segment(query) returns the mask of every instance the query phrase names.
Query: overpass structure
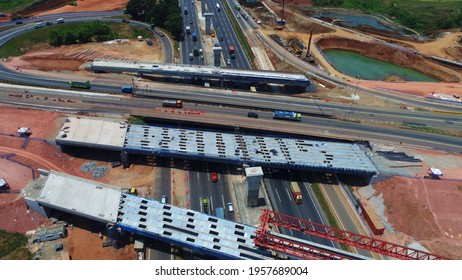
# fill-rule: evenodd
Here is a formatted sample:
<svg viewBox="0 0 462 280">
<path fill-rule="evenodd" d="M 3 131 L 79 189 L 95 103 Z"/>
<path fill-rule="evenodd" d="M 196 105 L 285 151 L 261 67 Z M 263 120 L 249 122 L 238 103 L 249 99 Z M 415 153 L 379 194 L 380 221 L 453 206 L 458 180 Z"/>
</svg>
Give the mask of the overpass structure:
<svg viewBox="0 0 462 280">
<path fill-rule="evenodd" d="M 260 84 L 278 84 L 295 91 L 306 92 L 311 82 L 305 75 L 295 73 L 255 70 L 249 70 L 226 68 L 186 65 L 139 62 L 132 62 L 112 60 L 96 60 L 90 65 L 93 72 L 129 72 L 166 79 L 173 81 L 177 80 L 190 81 L 198 81 L 219 83 L 222 88 L 226 84 L 250 85 L 257 86 Z"/>
<path fill-rule="evenodd" d="M 46 217 L 50 217 L 54 211 L 64 212 L 112 226 L 118 230 L 170 243 L 221 259 L 275 259 L 273 252 L 263 247 L 259 247 L 253 242 L 258 228 L 244 224 L 211 216 L 194 210 L 180 208 L 151 199 L 123 193 L 120 188 L 54 171 L 48 171 L 40 170 L 41 177 L 27 186 L 25 199 L 29 208 Z M 348 252 L 303 240 L 298 240 L 298 244 L 303 244 L 303 248 L 309 255 L 323 256 L 330 259 L 364 259 L 364 257 Z M 286 241 L 292 237 L 285 236 Z"/>
<path fill-rule="evenodd" d="M 68 117 L 54 141 L 61 145 L 70 145 L 120 151 L 125 159 L 127 154 L 133 154 L 150 155 L 197 160 L 202 160 L 239 165 L 244 164 L 273 168 L 279 168 L 360 176 L 367 185 L 377 172 L 372 162 L 359 145 L 354 143 L 332 142 L 280 136 L 237 133 L 146 125 L 127 124 L 123 122 L 119 122 L 81 117 Z M 125 167 L 129 165 L 128 160 L 121 160 Z"/>
</svg>

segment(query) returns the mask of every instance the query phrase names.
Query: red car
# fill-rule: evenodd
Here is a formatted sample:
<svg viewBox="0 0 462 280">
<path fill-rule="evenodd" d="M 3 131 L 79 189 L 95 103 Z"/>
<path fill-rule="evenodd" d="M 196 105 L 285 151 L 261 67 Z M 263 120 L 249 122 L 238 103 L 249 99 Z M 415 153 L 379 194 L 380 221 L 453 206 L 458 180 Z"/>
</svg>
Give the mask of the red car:
<svg viewBox="0 0 462 280">
<path fill-rule="evenodd" d="M 211 174 L 211 178 L 213 182 L 217 182 L 218 181 L 218 177 L 216 172 L 212 172 Z"/>
</svg>

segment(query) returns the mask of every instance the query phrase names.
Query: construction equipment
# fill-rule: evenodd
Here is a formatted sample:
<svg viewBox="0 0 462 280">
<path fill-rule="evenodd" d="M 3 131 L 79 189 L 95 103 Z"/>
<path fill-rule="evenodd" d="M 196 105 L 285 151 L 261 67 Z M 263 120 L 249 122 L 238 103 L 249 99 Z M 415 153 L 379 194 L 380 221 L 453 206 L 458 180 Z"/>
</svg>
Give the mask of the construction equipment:
<svg viewBox="0 0 462 280">
<path fill-rule="evenodd" d="M 137 195 L 138 193 L 137 189 L 135 188 L 122 188 L 122 192 L 125 193 L 131 194 L 133 195 Z"/>
<path fill-rule="evenodd" d="M 394 258 L 406 260 L 441 260 L 445 258 L 426 252 L 406 247 L 350 232 L 283 214 L 264 209 L 262 209 L 262 213 L 260 217 L 261 222 L 254 239 L 255 245 L 302 258 L 309 259 L 323 259 L 326 257 L 324 253 L 318 257 L 319 249 L 314 250 L 307 245 L 298 243 L 294 241 L 279 236 L 273 235 L 269 229 L 270 225 L 281 227 L 306 234 L 319 237 L 374 252 Z M 330 259 L 345 259 L 344 256 L 333 255 L 330 253 L 326 256 Z"/>
</svg>

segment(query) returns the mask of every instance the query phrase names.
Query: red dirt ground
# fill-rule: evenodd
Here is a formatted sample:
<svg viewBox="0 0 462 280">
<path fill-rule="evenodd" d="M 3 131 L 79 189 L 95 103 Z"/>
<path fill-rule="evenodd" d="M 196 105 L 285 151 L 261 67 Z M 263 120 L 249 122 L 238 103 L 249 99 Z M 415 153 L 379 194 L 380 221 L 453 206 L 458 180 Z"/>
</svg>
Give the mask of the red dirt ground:
<svg viewBox="0 0 462 280">
<path fill-rule="evenodd" d="M 50 170 L 51 169 L 83 177 L 88 176 L 78 169 L 85 161 L 67 156 L 51 145 L 40 141 L 30 141 L 25 150 L 20 148 L 24 142 L 24 138 L 5 136 L 0 137 L 0 155 L 4 155 L 10 153 L 14 153 L 17 155 L 10 158 L 14 160 L 32 167 L 35 171 L 35 175 L 38 177 L 38 168 Z M 32 131 L 32 137 L 48 139 L 52 139 L 60 125 L 60 117 L 63 115 L 59 113 L 36 111 L 32 110 L 11 108 L 2 106 L 1 108 L 3 121 L 0 124 L 0 132 L 4 133 L 15 134 L 19 126 L 29 127 Z M 26 214 L 26 207 L 22 194 L 0 194 L 0 195 L 0 207 L 2 215 L 0 215 L 0 228 L 11 231 L 16 231 L 22 233 L 36 228 L 38 224 L 46 220 L 32 213 Z M 23 190 L 26 184 L 32 180 L 32 171 L 28 168 L 14 162 L 1 158 L 0 163 L 1 167 L 0 172 L 0 177 L 5 178 L 13 191 L 19 191 Z M 17 213 L 8 215 L 4 213 Z"/>
<path fill-rule="evenodd" d="M 30 141 L 25 150 L 21 149 L 24 138 L 0 135 L 0 155 L 11 153 L 17 154 L 12 159 L 32 167 L 38 177 L 37 168 L 55 170 L 69 174 L 94 180 L 90 174 L 85 174 L 80 170 L 80 166 L 89 160 L 68 156 L 50 144 L 38 141 Z M 2 120 L 0 127 L 0 133 L 15 134 L 18 127 L 23 126 L 31 128 L 32 132 L 32 137 L 43 138 L 52 140 L 61 126 L 63 114 L 61 113 L 13 108 L 0 105 Z M 69 237 L 64 240 L 73 260 L 120 259 L 130 260 L 137 258 L 132 245 L 117 250 L 112 247 L 102 249 L 102 240 L 98 238 L 98 235 L 87 230 L 74 227 L 69 232 Z M 0 196 L 0 228 L 10 231 L 18 232 L 23 234 L 30 230 L 36 229 L 39 225 L 50 225 L 49 220 L 42 217 L 32 211 L 28 211 L 22 193 L 2 194 Z M 0 177 L 6 179 L 12 191 L 22 191 L 26 185 L 33 179 L 31 169 L 0 157 Z"/>
<path fill-rule="evenodd" d="M 451 259 L 462 259 L 462 210 L 461 206 L 462 196 L 462 155 L 416 149 L 412 151 L 422 158 L 422 172 L 418 174 L 416 179 L 396 176 L 373 185 L 374 189 L 377 190 L 376 196 L 382 194 L 388 223 L 397 232 L 393 234 L 386 230 L 384 235 L 377 238 L 406 246 L 411 242 L 415 241 L 427 248 L 433 253 Z M 440 168 L 444 175 L 442 180 L 425 179 L 428 167 L 435 167 Z"/>
<path fill-rule="evenodd" d="M 43 15 L 63 13 L 74 12 L 102 11 L 119 10 L 124 9 L 129 0 L 109 0 L 111 1 L 105 0 L 77 0 L 77 6 L 66 5 L 60 8 L 46 11 L 40 12 L 36 14 L 38 16 Z"/>
<path fill-rule="evenodd" d="M 120 249 L 116 249 L 113 247 L 107 247 L 103 248 L 102 245 L 103 241 L 99 237 L 97 233 L 75 227 L 68 230 L 68 240 L 67 245 L 69 249 L 69 254 L 73 260 L 132 260 L 137 258 L 137 257 L 132 244 Z"/>
<path fill-rule="evenodd" d="M 462 181 L 454 181 L 419 179 L 412 179 L 401 177 L 394 177 L 374 185 L 374 187 L 378 192 L 383 194 L 383 197 L 389 224 L 397 231 L 405 235 L 396 235 L 388 234 L 378 238 L 407 245 L 408 241 L 415 240 L 427 248 L 433 253 L 451 259 L 462 259 L 462 223 L 460 203 L 462 200 Z"/>
</svg>

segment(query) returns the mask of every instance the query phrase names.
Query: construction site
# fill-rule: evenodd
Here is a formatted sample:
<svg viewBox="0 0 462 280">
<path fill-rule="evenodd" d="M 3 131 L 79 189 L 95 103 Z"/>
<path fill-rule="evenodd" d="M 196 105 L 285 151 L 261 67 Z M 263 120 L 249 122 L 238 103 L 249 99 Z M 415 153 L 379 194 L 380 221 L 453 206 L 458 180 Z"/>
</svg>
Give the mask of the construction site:
<svg viewBox="0 0 462 280">
<path fill-rule="evenodd" d="M 60 218 L 46 219 L 28 208 L 24 200 L 25 186 L 39 177 L 39 169 L 56 171 L 120 188 L 137 187 L 139 197 L 146 197 L 155 192 L 156 166 L 135 163 L 126 169 L 112 164 L 120 160 L 117 154 L 82 149 L 62 150 L 54 141 L 66 118 L 64 113 L 18 108 L 1 105 L 3 121 L 0 125 L 0 204 L 0 228 L 30 236 L 29 248 L 37 259 L 94 260 L 101 259 L 130 260 L 139 258 L 133 240 L 128 239 L 124 244 L 114 244 L 108 236 L 107 228 L 79 217 L 71 217 L 70 223 L 62 224 Z M 359 31 L 367 36 L 339 28 L 331 23 L 336 21 L 323 17 L 325 24 L 311 18 L 303 8 L 312 4 L 310 0 L 286 1 L 284 5 L 267 0 L 254 7 L 241 6 L 259 24 L 258 28 L 291 53 L 312 64 L 365 89 L 382 89 L 386 91 L 460 101 L 462 75 L 459 67 L 423 56 L 436 56 L 455 62 L 462 61 L 461 30 L 449 30 L 437 39 L 426 42 L 408 41 L 401 37 L 363 28 Z M 402 170 L 402 175 L 390 177 L 366 187 L 351 187 L 363 207 L 374 211 L 384 227 L 383 232 L 377 232 L 373 237 L 404 246 L 425 249 L 449 259 L 462 259 L 462 228 L 459 205 L 462 198 L 462 155 L 407 146 L 396 146 L 389 144 L 373 143 L 375 151 L 381 159 L 392 153 L 405 153 L 419 160 L 410 164 L 407 160 L 383 159 L 383 166 L 391 170 Z M 163 60 L 159 42 L 155 40 L 152 47 L 143 42 L 118 40 L 110 42 L 52 48 L 48 46 L 39 46 L 23 56 L 8 59 L 2 64 L 19 72 L 45 76 L 52 70 L 55 77 L 66 79 L 73 77 L 98 79 L 97 75 L 89 71 L 89 62 L 99 59 L 158 62 Z M 393 77 L 384 81 L 361 80 L 338 71 L 325 58 L 322 52 L 328 49 L 345 49 L 425 73 L 440 81 L 435 83 L 409 82 Z M 128 1 L 85 0 L 74 6 L 54 3 L 50 6 L 43 6 L 29 11 L 30 16 L 68 12 L 122 9 Z M 357 92 L 359 99 L 352 99 L 352 92 L 323 83 L 316 92 L 299 96 L 346 103 L 396 107 L 396 104 L 388 104 Z M 263 50 L 270 59 L 273 68 L 279 71 L 297 71 L 294 67 L 271 52 L 266 46 Z M 182 182 L 186 184 L 185 170 L 174 169 L 172 190 L 183 190 Z M 444 171 L 443 180 L 431 180 L 428 170 L 436 165 Z M 125 122 L 129 116 L 89 113 L 77 113 L 83 115 L 115 119 Z M 131 78 L 113 74 L 104 74 L 107 80 L 131 82 Z M 188 204 L 187 196 L 181 196 L 179 191 L 176 205 L 185 208 Z M 402 46 L 412 52 L 389 46 L 385 43 Z M 242 176 L 234 176 L 232 180 L 238 186 Z M 43 240 L 48 235 L 56 236 L 55 240 Z"/>
</svg>

